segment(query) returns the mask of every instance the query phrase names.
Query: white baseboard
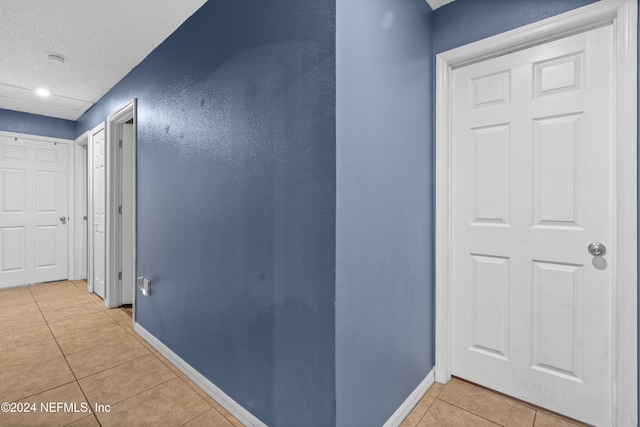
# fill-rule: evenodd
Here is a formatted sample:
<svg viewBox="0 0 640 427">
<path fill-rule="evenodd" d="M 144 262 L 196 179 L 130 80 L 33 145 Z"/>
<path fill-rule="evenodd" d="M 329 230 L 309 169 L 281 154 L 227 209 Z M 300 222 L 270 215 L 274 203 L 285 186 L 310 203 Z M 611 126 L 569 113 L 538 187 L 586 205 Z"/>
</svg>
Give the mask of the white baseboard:
<svg viewBox="0 0 640 427">
<path fill-rule="evenodd" d="M 134 323 L 133 329 L 152 346 L 197 385 L 243 424 L 250 427 L 267 427 L 265 424 L 244 408 L 196 370 L 155 337 L 138 323 Z"/>
<path fill-rule="evenodd" d="M 398 427 L 419 401 L 435 381 L 434 369 L 433 368 L 425 378 L 408 397 L 384 425 L 383 427 Z"/>
</svg>

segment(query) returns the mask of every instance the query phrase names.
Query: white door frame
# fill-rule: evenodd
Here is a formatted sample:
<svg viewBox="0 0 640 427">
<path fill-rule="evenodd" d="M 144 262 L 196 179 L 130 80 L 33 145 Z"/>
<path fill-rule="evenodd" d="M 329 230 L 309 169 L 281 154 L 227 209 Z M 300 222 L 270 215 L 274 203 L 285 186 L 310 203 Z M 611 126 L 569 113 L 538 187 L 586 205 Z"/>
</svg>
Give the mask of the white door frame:
<svg viewBox="0 0 640 427">
<path fill-rule="evenodd" d="M 75 139 L 73 146 L 74 148 L 74 204 L 72 221 L 74 233 L 73 246 L 73 274 L 69 279 L 78 280 L 88 278 L 87 272 L 88 264 L 87 253 L 88 255 L 88 216 L 85 220 L 85 211 L 87 211 L 88 195 L 88 146 L 89 132 L 87 131 Z"/>
<path fill-rule="evenodd" d="M 135 246 L 136 242 L 135 233 L 136 210 L 135 201 L 132 207 L 134 230 L 134 236 L 121 242 L 120 229 L 118 225 L 120 192 L 121 185 L 131 185 L 134 202 L 136 199 L 136 183 L 135 177 L 136 157 L 137 101 L 135 98 L 123 107 L 108 116 L 106 124 L 106 137 L 107 145 L 106 156 L 107 174 L 106 178 L 107 184 L 107 202 L 106 207 L 107 217 L 106 272 L 105 307 L 112 308 L 122 305 L 121 282 L 125 284 L 131 282 L 130 286 L 136 286 L 133 278 L 125 278 L 121 281 L 118 277 L 120 271 L 121 245 L 129 245 L 133 254 L 133 270 L 135 276 Z M 118 163 L 118 148 L 123 124 L 132 119 L 134 124 L 133 151 L 133 182 L 121 182 L 118 175 L 121 167 Z"/>
<path fill-rule="evenodd" d="M 637 230 L 637 0 L 603 0 L 575 10 L 439 54 L 436 58 L 436 312 L 436 381 L 443 383 L 450 381 L 452 356 L 451 339 L 451 185 L 452 71 L 456 68 L 500 55 L 611 23 L 614 29 L 615 58 L 614 129 L 615 134 L 614 151 L 615 189 L 613 253 L 617 255 L 613 267 L 613 341 L 611 346 L 613 365 L 612 425 L 626 426 L 637 425 L 637 394 L 638 376 L 637 361 L 638 317 L 637 296 L 638 277 Z"/>
</svg>

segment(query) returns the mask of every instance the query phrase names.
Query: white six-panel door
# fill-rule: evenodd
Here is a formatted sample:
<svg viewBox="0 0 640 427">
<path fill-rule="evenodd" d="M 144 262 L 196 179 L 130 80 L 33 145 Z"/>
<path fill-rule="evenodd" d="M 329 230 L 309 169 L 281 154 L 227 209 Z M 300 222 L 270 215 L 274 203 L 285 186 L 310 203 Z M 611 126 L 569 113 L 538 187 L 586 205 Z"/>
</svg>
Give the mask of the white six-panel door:
<svg viewBox="0 0 640 427">
<path fill-rule="evenodd" d="M 0 135 L 0 288 L 65 279 L 68 277 L 68 239 L 69 145 L 51 141 Z"/>
<path fill-rule="evenodd" d="M 611 419 L 612 367 L 612 265 L 616 255 L 610 250 L 602 257 L 588 253 L 589 243 L 599 242 L 612 249 L 613 223 L 612 84 L 612 27 L 608 26 L 457 69 L 453 71 L 452 224 L 452 374 L 595 425 L 608 425 Z"/>
<path fill-rule="evenodd" d="M 106 222 L 105 218 L 106 204 L 106 180 L 105 159 L 105 133 L 104 126 L 91 135 L 90 142 L 92 145 L 92 155 L 93 159 L 91 163 L 92 167 L 92 212 L 93 218 L 92 225 L 93 241 L 92 259 L 93 291 L 104 299 L 105 298 L 106 252 L 106 241 L 105 230 Z"/>
</svg>

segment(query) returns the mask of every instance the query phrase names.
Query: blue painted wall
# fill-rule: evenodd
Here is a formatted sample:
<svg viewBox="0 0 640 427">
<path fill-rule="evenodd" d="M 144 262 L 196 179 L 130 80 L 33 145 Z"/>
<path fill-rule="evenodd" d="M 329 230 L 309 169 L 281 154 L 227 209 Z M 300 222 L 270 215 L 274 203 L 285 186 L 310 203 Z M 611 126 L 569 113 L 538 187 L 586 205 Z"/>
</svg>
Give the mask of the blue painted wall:
<svg viewBox="0 0 640 427">
<path fill-rule="evenodd" d="M 76 135 L 76 122 L 72 121 L 32 114 L 3 109 L 0 109 L 0 131 L 23 133 L 42 136 L 66 139 L 75 139 Z"/>
<path fill-rule="evenodd" d="M 136 295 L 137 322 L 263 422 L 275 426 L 331 426 L 335 421 L 335 2 L 327 0 L 210 0 L 79 120 L 78 133 L 90 128 L 132 98 L 138 97 L 137 217 L 137 273 L 151 278 L 152 296 Z"/>
<path fill-rule="evenodd" d="M 433 307 L 433 198 L 432 89 L 431 10 L 424 0 L 350 0 L 337 2 L 337 126 L 336 357 L 337 426 L 380 426 L 387 421 L 433 367 L 434 312 Z"/>
</svg>

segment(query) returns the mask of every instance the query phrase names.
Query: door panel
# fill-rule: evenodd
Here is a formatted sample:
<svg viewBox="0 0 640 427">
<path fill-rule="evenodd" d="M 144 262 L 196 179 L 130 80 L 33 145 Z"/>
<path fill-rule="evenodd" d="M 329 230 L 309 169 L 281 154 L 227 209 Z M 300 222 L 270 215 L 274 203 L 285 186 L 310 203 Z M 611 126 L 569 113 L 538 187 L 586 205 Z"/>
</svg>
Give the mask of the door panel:
<svg viewBox="0 0 640 427">
<path fill-rule="evenodd" d="M 121 267 L 122 275 L 121 304 L 132 304 L 135 285 L 135 268 L 134 263 L 135 225 L 133 221 L 135 200 L 134 190 L 135 176 L 135 151 L 134 124 L 130 123 L 126 123 L 122 125 L 122 149 L 120 150 L 121 172 L 121 178 L 120 182 L 122 187 L 120 204 L 122 207 L 122 213 L 120 216 Z"/>
<path fill-rule="evenodd" d="M 0 288 L 35 283 L 66 279 L 68 275 L 68 231 L 67 227 L 69 179 L 68 164 L 68 144 L 35 139 L 0 136 L 0 213 Z"/>
<path fill-rule="evenodd" d="M 608 26 L 453 70 L 452 221 L 452 318 L 453 374 L 597 426 L 610 424 L 612 363 L 610 355 L 613 282 L 610 265 L 617 255 L 610 250 L 604 257 L 594 257 L 586 251 L 590 242 L 601 242 L 612 248 L 613 165 L 612 96 L 612 28 Z"/>
<path fill-rule="evenodd" d="M 92 204 L 93 220 L 93 286 L 94 292 L 104 299 L 105 297 L 106 252 L 105 219 L 106 202 L 105 159 L 105 130 L 102 128 L 92 135 L 91 142 L 93 145 L 93 160 L 92 164 L 93 180 Z"/>
</svg>

